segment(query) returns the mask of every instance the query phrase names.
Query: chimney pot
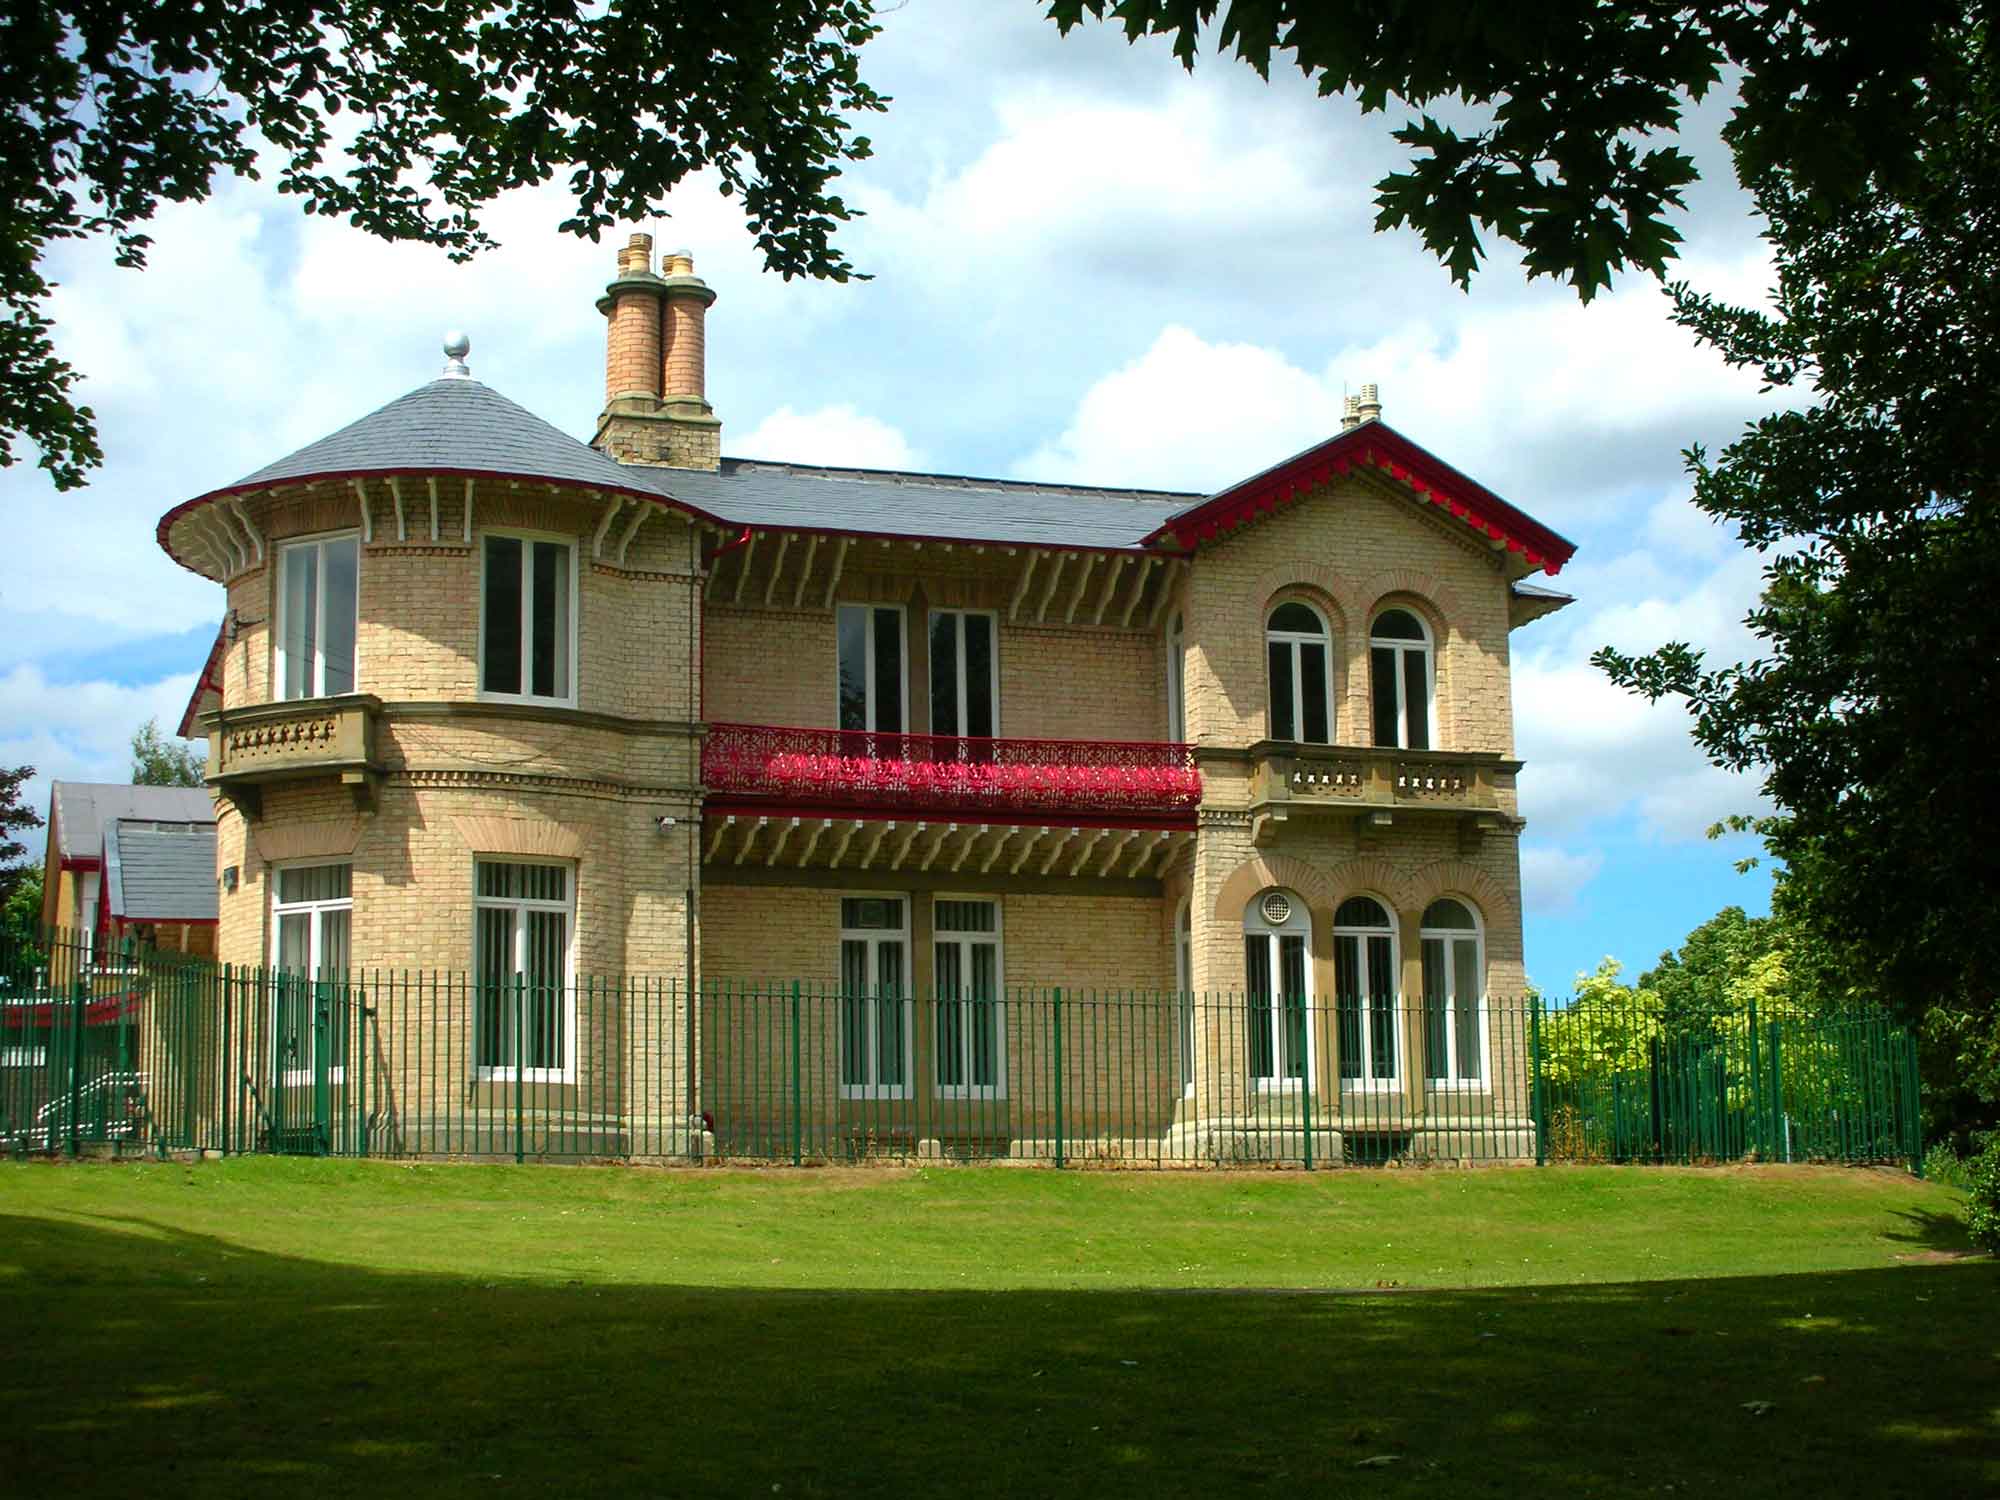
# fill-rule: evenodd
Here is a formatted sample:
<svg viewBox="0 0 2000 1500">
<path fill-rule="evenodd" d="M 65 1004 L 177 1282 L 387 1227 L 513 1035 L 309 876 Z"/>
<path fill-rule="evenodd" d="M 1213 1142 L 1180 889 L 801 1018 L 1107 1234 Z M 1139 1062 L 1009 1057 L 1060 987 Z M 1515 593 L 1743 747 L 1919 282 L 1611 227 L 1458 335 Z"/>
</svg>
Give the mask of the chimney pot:
<svg viewBox="0 0 2000 1500">
<path fill-rule="evenodd" d="M 1379 396 L 1378 386 L 1374 383 L 1364 383 L 1360 389 L 1360 396 L 1355 406 L 1361 422 L 1380 420 L 1382 413 L 1382 406 Z"/>
<path fill-rule="evenodd" d="M 694 274 L 694 265 L 691 251 L 684 249 L 676 249 L 663 253 L 662 274 L 669 276 L 690 276 Z"/>
<path fill-rule="evenodd" d="M 629 238 L 627 245 L 619 253 L 617 259 L 617 272 L 620 277 L 651 272 L 653 238 L 650 234 L 634 233 Z"/>
<path fill-rule="evenodd" d="M 1360 425 L 1361 419 L 1358 408 L 1359 404 L 1356 396 L 1349 394 L 1344 397 L 1341 424 L 1342 431 L 1350 430 Z"/>
</svg>

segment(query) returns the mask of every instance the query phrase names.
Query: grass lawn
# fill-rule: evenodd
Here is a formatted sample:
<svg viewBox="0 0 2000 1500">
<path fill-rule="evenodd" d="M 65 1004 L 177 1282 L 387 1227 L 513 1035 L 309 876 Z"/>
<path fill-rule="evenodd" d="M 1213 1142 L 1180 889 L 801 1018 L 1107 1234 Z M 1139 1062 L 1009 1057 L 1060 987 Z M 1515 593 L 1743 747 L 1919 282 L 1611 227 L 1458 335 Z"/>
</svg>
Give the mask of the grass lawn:
<svg viewBox="0 0 2000 1500">
<path fill-rule="evenodd" d="M 245 1160 L 194 1166 L 0 1166 L 0 1491 L 11 1495 L 177 1493 L 696 1495 L 1186 1493 L 1966 1495 L 2000 1493 L 2000 1265 L 1962 1256 L 1955 1194 L 1893 1173 L 1809 1169 L 1476 1171 L 1199 1175 L 980 1170 L 754 1173 Z"/>
</svg>

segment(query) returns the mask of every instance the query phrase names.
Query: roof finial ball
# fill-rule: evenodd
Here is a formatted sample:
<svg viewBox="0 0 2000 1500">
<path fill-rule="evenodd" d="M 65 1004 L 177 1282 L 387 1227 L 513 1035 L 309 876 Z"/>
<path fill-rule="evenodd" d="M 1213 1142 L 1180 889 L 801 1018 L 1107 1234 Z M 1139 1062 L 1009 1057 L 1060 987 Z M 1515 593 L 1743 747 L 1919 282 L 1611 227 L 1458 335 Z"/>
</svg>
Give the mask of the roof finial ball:
<svg viewBox="0 0 2000 1500">
<path fill-rule="evenodd" d="M 449 357 L 443 372 L 445 378 L 470 378 L 470 372 L 465 360 L 471 347 L 469 337 L 462 331 L 454 330 L 446 333 L 443 344 L 443 352 Z"/>
</svg>

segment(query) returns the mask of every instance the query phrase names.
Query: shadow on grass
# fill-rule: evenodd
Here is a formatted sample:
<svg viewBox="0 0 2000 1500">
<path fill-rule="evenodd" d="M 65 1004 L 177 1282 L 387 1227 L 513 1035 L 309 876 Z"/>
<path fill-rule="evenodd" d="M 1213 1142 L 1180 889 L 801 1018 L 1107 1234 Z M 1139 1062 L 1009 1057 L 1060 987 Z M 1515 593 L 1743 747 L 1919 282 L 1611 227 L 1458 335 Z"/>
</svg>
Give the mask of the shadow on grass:
<svg viewBox="0 0 2000 1500">
<path fill-rule="evenodd" d="M 334 1494 L 1009 1494 L 1348 1493 L 1703 1493 L 1925 1495 L 1991 1493 L 2000 1482 L 2000 1267 L 1988 1262 L 1796 1276 L 1424 1294 L 1246 1296 L 1179 1293 L 766 1291 L 532 1283 L 374 1272 L 263 1253 L 142 1222 L 0 1217 L 0 1472 L 18 1494 L 236 1494 L 280 1484 Z M 1912 1239 L 1943 1234 L 1918 1214 Z"/>
</svg>

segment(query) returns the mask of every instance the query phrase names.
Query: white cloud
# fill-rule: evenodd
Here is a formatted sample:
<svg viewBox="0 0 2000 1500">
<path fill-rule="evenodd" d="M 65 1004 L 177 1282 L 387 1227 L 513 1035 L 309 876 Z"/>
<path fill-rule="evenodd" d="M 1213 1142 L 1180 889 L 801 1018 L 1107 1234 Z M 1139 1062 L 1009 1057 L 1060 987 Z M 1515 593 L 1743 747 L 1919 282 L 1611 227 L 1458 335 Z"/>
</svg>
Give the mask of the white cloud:
<svg viewBox="0 0 2000 1500">
<path fill-rule="evenodd" d="M 196 673 L 179 674 L 131 687 L 99 681 L 54 685 L 34 665 L 19 665 L 0 676 L 0 766 L 33 765 L 38 773 L 24 784 L 20 802 L 46 817 L 51 779 L 122 783 L 130 780 L 130 741 L 135 731 L 149 719 L 158 719 L 164 732 L 172 736 L 193 688 Z M 32 837 L 24 840 L 36 856 L 40 849 Z"/>
<path fill-rule="evenodd" d="M 1522 896 L 1526 910 L 1539 914 L 1559 914 L 1573 909 L 1585 887 L 1598 875 L 1603 865 L 1603 856 L 1595 850 L 1573 851 L 1544 844 L 1524 844 L 1520 852 Z"/>
<path fill-rule="evenodd" d="M 783 405 L 741 437 L 731 440 L 731 451 L 739 456 L 834 466 L 911 470 L 923 468 L 922 458 L 897 428 L 863 413 L 851 405 L 838 404 L 802 413 Z"/>
<path fill-rule="evenodd" d="M 1339 394 L 1323 381 L 1292 366 L 1278 352 L 1246 344 L 1210 344 L 1185 327 L 1169 325 L 1145 353 L 1097 381 L 1084 396 L 1066 430 L 1015 465 L 1020 477 L 1094 483 L 1188 489 L 1216 489 L 1338 429 Z"/>
</svg>

